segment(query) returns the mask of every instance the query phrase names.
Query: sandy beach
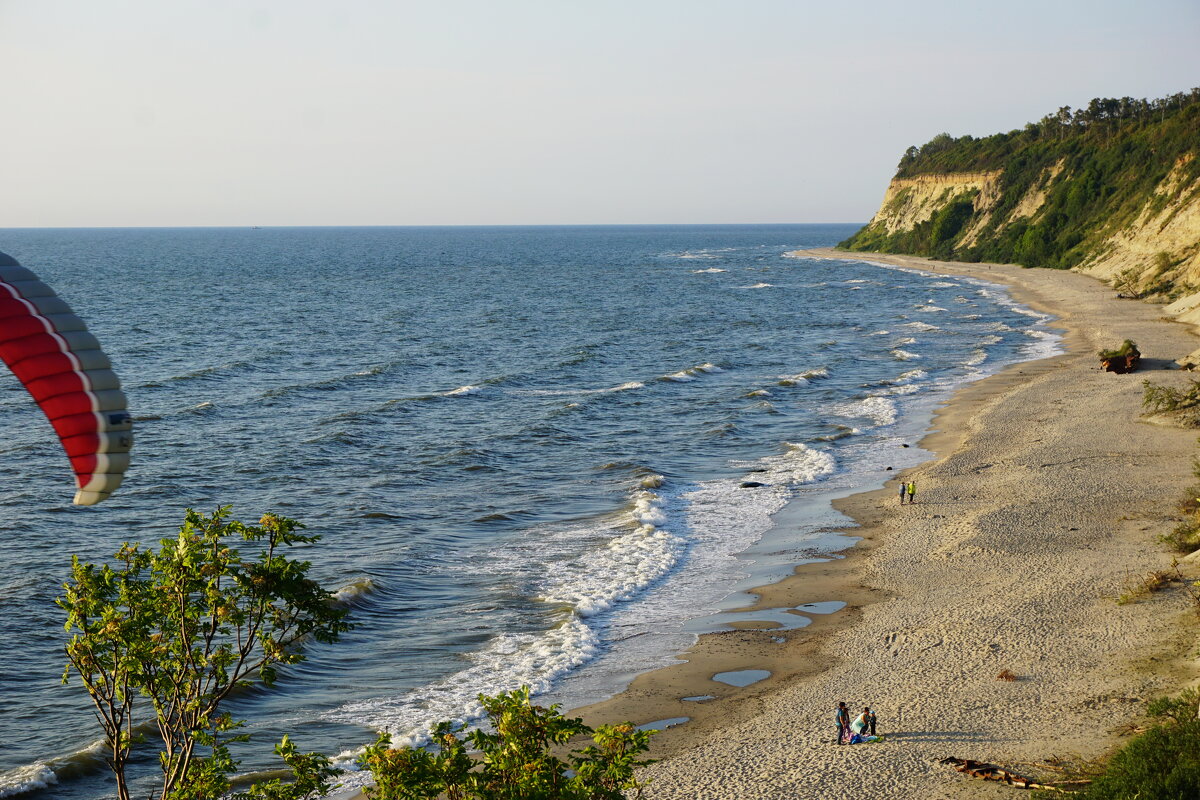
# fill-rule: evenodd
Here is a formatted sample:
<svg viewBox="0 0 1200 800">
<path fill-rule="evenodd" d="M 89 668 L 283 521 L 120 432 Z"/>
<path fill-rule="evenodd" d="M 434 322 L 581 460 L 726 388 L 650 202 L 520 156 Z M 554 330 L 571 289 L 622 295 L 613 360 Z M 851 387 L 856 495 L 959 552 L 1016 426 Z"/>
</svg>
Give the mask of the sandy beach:
<svg viewBox="0 0 1200 800">
<path fill-rule="evenodd" d="M 937 458 L 898 476 L 918 481 L 917 505 L 898 507 L 894 483 L 835 503 L 861 526 L 846 533 L 862 539 L 839 559 L 802 566 L 786 581 L 760 589 L 757 607 L 776 608 L 832 599 L 847 602 L 845 611 L 815 617 L 809 627 L 786 632 L 750 630 L 704 635 L 680 664 L 639 676 L 624 694 L 578 711 L 591 723 L 691 718 L 657 736 L 652 754 L 662 760 L 645 770 L 651 798 L 931 798 L 1008 796 L 1013 790 L 965 777 L 936 762 L 950 756 L 1018 763 L 1071 754 L 1094 756 L 1119 741 L 1120 731 L 1142 715 L 1142 700 L 1197 678 L 1200 665 L 1188 658 L 1194 639 L 1188 604 L 1177 590 L 1119 606 L 1115 599 L 1149 570 L 1167 567 L 1173 558 L 1156 539 L 1172 527 L 1178 501 L 1191 483 L 1196 433 L 1141 420 L 1142 381 L 1184 383 L 1173 361 L 1198 346 L 1189 327 L 1163 318 L 1160 306 L 1116 298 L 1112 288 L 1078 273 L 819 250 L 806 256 L 859 259 L 982 278 L 1008 287 L 1016 300 L 1058 318 L 1067 354 L 1017 365 L 959 390 L 937 416 L 922 445 Z M 833 709 L 837 701 L 876 708 L 885 743 L 847 747 L 834 745 Z M 1101 372 L 1094 354 L 1129 337 L 1138 343 L 1145 358 L 1141 372 L 1123 376 Z M 771 678 L 740 689 L 710 680 L 715 672 L 743 669 L 771 670 Z M 1004 669 L 1019 677 L 1011 682 L 996 680 Z M 698 694 L 716 697 L 703 702 L 681 700 Z"/>
</svg>

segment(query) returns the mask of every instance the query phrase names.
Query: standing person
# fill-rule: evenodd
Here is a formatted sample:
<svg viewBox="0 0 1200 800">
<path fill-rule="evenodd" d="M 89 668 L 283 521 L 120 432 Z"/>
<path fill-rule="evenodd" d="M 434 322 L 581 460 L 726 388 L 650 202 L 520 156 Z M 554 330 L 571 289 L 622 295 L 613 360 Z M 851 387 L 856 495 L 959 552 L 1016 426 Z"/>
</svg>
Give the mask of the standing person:
<svg viewBox="0 0 1200 800">
<path fill-rule="evenodd" d="M 907 492 L 907 485 L 905 482 L 901 481 L 899 485 L 899 496 L 900 504 L 903 506 Z"/>
<path fill-rule="evenodd" d="M 857 734 L 861 736 L 866 736 L 869 729 L 869 719 L 870 711 L 869 707 L 865 707 L 860 715 L 857 716 L 851 724 L 851 730 L 853 734 Z"/>
<path fill-rule="evenodd" d="M 908 501 L 910 505 L 915 503 L 915 496 L 917 488 L 915 480 L 911 480 L 907 485 L 907 491 Z"/>
<path fill-rule="evenodd" d="M 836 711 L 835 716 L 838 732 L 836 743 L 840 745 L 848 742 L 850 737 L 850 719 L 847 707 L 845 702 L 839 702 Z"/>
<path fill-rule="evenodd" d="M 864 710 L 869 728 L 869 732 L 871 736 L 876 736 L 876 715 L 874 711 L 868 707 L 864 709 Z"/>
</svg>

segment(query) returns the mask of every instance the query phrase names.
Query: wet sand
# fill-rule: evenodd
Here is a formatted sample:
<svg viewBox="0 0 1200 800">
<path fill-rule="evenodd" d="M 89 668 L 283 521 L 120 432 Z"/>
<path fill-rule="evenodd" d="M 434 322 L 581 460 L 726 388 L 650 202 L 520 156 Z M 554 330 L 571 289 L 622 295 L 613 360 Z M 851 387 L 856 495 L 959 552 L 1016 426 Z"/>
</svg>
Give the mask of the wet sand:
<svg viewBox="0 0 1200 800">
<path fill-rule="evenodd" d="M 689 720 L 654 737 L 650 798 L 922 798 L 1007 796 L 1012 790 L 964 777 L 936 761 L 949 756 L 1017 762 L 1064 754 L 1095 755 L 1118 740 L 1117 730 L 1140 717 L 1143 699 L 1200 676 L 1199 666 L 1184 655 L 1192 642 L 1187 601 L 1176 591 L 1122 606 L 1114 601 L 1137 578 L 1172 561 L 1156 537 L 1172 528 L 1176 505 L 1190 484 L 1196 433 L 1141 421 L 1142 381 L 1184 383 L 1172 361 L 1198 347 L 1188 327 L 1163 319 L 1157 305 L 1117 299 L 1111 288 L 1078 273 L 820 250 L 807 257 L 855 258 L 984 279 L 1008 286 L 1015 300 L 1058 317 L 1067 354 L 1017 365 L 959 390 L 939 412 L 921 445 L 937 458 L 901 474 L 918 482 L 917 505 L 899 507 L 894 483 L 834 503 L 861 526 L 845 533 L 860 540 L 838 559 L 800 566 L 784 581 L 756 590 L 758 609 L 834 600 L 848 603 L 839 613 L 812 616 L 812 625 L 792 631 L 750 630 L 706 634 L 674 665 L 637 677 L 625 693 L 576 711 L 592 724 L 628 719 L 638 724 L 688 716 Z M 834 745 L 833 707 L 840 701 L 876 708 L 885 743 L 844 747 Z M 1095 352 L 1129 337 L 1139 344 L 1145 359 L 1142 371 L 1124 377 L 1101 372 Z M 740 689 L 710 680 L 714 672 L 769 669 L 771 677 Z M 1019 680 L 997 681 L 1000 671 L 1011 670 Z M 715 699 L 699 702 L 681 699 L 705 694 Z"/>
</svg>

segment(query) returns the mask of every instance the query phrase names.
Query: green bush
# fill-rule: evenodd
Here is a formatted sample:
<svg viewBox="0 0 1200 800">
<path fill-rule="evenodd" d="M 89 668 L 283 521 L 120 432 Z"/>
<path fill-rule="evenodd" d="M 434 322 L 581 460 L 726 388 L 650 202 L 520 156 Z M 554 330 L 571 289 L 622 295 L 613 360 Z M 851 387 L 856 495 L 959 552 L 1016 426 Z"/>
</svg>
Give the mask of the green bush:
<svg viewBox="0 0 1200 800">
<path fill-rule="evenodd" d="M 531 705 L 528 686 L 519 690 L 480 699 L 493 732 L 477 730 L 462 735 L 451 722 L 442 722 L 433 729 L 430 749 L 408 747 L 392 749 L 386 732 L 360 757 L 359 764 L 371 772 L 377 785 L 365 791 L 374 800 L 625 800 L 627 789 L 639 798 L 644 784 L 635 780 L 634 769 L 652 762 L 637 757 L 647 750 L 651 731 L 640 731 L 630 724 L 590 728 L 580 720 L 563 717 L 557 704 L 548 708 Z M 574 736 L 592 735 L 593 745 L 567 753 L 567 761 L 554 754 L 563 750 Z M 468 754 L 468 745 L 478 753 Z"/>
<path fill-rule="evenodd" d="M 1170 412 L 1191 408 L 1200 405 L 1200 380 L 1190 379 L 1190 387 L 1183 389 L 1154 384 L 1147 380 L 1143 382 L 1144 391 L 1142 404 L 1144 408 L 1153 413 Z M 1099 356 L 1105 358 L 1104 351 Z"/>
<path fill-rule="evenodd" d="M 1200 797 L 1200 722 L 1197 718 L 1197 705 L 1200 700 L 1200 693 L 1191 688 L 1177 697 L 1157 699 L 1148 705 L 1150 715 L 1161 720 L 1148 730 L 1132 739 L 1103 763 L 1084 770 L 1081 776 L 1091 778 L 1091 783 L 1083 786 L 1074 796 L 1080 800 L 1182 800 Z M 1062 797 L 1061 793 L 1036 792 L 1033 797 L 1043 800 Z"/>
<path fill-rule="evenodd" d="M 1103 772 L 1094 778 L 1093 782 L 1075 796 L 1080 800 L 1183 800 L 1187 798 L 1200 798 L 1200 722 L 1193 720 L 1183 724 L 1157 726 L 1131 740 L 1108 761 Z"/>
</svg>

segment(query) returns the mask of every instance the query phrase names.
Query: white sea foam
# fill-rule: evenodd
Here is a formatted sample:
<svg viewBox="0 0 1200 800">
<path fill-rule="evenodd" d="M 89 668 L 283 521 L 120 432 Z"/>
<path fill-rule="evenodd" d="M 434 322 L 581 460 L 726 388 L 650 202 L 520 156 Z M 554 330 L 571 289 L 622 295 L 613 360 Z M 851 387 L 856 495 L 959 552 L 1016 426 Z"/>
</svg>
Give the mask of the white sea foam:
<svg viewBox="0 0 1200 800">
<path fill-rule="evenodd" d="M 866 418 L 871 420 L 877 428 L 892 424 L 896 421 L 898 412 L 896 404 L 885 397 L 879 396 L 873 396 L 860 400 L 833 407 L 834 412 L 840 416 L 850 418 Z"/>
<path fill-rule="evenodd" d="M 931 304 L 924 304 L 926 305 L 917 306 L 916 310 L 923 312 L 944 312 L 948 309 Z"/>
<path fill-rule="evenodd" d="M 333 597 L 334 602 L 340 605 L 347 605 L 352 604 L 361 598 L 374 592 L 379 588 L 374 580 L 368 576 L 364 576 L 353 581 L 334 592 Z"/>
<path fill-rule="evenodd" d="M 896 345 L 903 345 L 914 344 L 918 341 L 912 337 L 905 337 L 896 341 Z"/>
<path fill-rule="evenodd" d="M 985 350 L 981 349 L 977 349 L 971 352 L 973 353 L 964 361 L 964 365 L 969 366 L 976 366 L 984 362 L 987 358 L 987 354 Z"/>
<path fill-rule="evenodd" d="M 1060 345 L 1062 336 L 1054 332 L 1034 329 L 1021 331 L 1033 340 L 1022 347 L 1023 353 L 1032 359 L 1044 358 L 1056 355 L 1062 352 Z"/>
<path fill-rule="evenodd" d="M 901 373 L 892 383 L 903 384 L 928 377 L 928 373 L 924 370 L 918 368 Z"/>
<path fill-rule="evenodd" d="M 559 623 L 545 631 L 497 634 L 483 649 L 468 656 L 470 666 L 435 683 L 397 696 L 348 703 L 326 715 L 328 719 L 366 726 L 391 733 L 396 744 L 420 744 L 427 740 L 427 732 L 437 720 L 473 721 L 483 716 L 476 696 L 482 692 L 495 693 L 528 685 L 535 694 L 545 692 L 556 680 L 595 657 L 600 647 L 600 634 L 588 619 L 639 595 L 674 568 L 688 547 L 685 539 L 664 529 L 669 517 L 665 498 L 657 491 L 664 483 L 661 475 L 644 476 L 621 517 L 604 525 L 599 533 L 612 535 L 583 554 L 575 550 L 581 531 L 539 532 L 535 550 L 546 576 L 531 592 L 544 603 L 561 606 Z M 511 558 L 528 557 L 533 551 Z"/>
<path fill-rule="evenodd" d="M 772 288 L 774 285 L 766 282 L 760 282 L 755 284 L 747 286 L 739 287 L 737 288 L 746 289 L 751 289 Z"/>
<path fill-rule="evenodd" d="M 906 323 L 901 326 L 902 327 L 908 328 L 919 331 L 938 331 L 942 329 L 934 325 L 920 321 L 915 321 L 913 322 Z"/>
<path fill-rule="evenodd" d="M 46 763 L 39 761 L 32 764 L 22 766 L 0 773 L 0 798 L 12 797 L 39 789 L 44 789 L 59 782 L 53 769 Z"/>
<path fill-rule="evenodd" d="M 688 382 L 696 380 L 700 376 L 706 374 L 723 372 L 724 369 L 711 363 L 708 362 L 671 374 L 662 377 L 663 380 L 678 382 Z"/>
<path fill-rule="evenodd" d="M 891 331 L 883 330 L 877 330 L 868 335 L 873 336 L 889 335 Z"/>
<path fill-rule="evenodd" d="M 794 443 L 786 442 L 784 452 L 763 458 L 756 462 L 735 462 L 740 465 L 754 467 L 756 471 L 749 476 L 751 479 L 772 485 L 789 488 L 799 485 L 810 483 L 825 475 L 832 473 L 836 467 L 836 462 L 832 455 L 824 451 L 812 448 L 802 443 Z"/>
<path fill-rule="evenodd" d="M 770 392 L 764 389 L 760 389 L 749 392 L 744 396 L 749 397 L 767 397 L 772 396 Z"/>
<path fill-rule="evenodd" d="M 473 395 L 483 391 L 482 387 L 475 385 L 467 385 L 445 392 L 444 396 L 452 397 Z"/>
<path fill-rule="evenodd" d="M 718 268 L 714 268 L 700 269 L 691 271 L 694 274 L 708 274 L 723 273 L 727 271 L 724 269 Z"/>
<path fill-rule="evenodd" d="M 914 353 L 897 348 L 891 351 L 892 356 L 898 360 L 905 361 L 922 358 L 919 354 Z"/>
<path fill-rule="evenodd" d="M 844 282 L 854 284 L 868 283 L 869 281 L 865 279 L 851 279 Z"/>
<path fill-rule="evenodd" d="M 827 377 L 829 373 L 827 368 L 822 367 L 808 370 L 791 376 L 781 376 L 777 382 L 779 386 L 800 386 L 807 385 L 811 380 Z"/>
</svg>

